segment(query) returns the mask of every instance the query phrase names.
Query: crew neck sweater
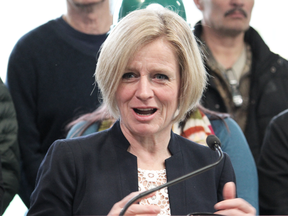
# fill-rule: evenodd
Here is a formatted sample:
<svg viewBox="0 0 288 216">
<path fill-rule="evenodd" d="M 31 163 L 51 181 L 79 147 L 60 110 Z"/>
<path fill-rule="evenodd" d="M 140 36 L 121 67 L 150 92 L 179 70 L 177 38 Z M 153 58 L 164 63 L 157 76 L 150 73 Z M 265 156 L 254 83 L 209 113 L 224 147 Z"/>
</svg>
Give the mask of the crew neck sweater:
<svg viewBox="0 0 288 216">
<path fill-rule="evenodd" d="M 19 127 L 19 133 L 18 135 L 24 172 L 29 185 L 33 191 L 38 168 L 48 149 L 55 140 L 66 137 L 65 126 L 72 120 L 82 114 L 93 111 L 99 105 L 97 84 L 96 86 L 94 76 L 99 48 L 106 39 L 107 34 L 99 35 L 90 35 L 82 33 L 74 29 L 70 26 L 60 17 L 40 26 L 24 35 L 16 44 L 10 56 L 7 74 L 7 85 L 11 93 L 16 110 Z"/>
</svg>

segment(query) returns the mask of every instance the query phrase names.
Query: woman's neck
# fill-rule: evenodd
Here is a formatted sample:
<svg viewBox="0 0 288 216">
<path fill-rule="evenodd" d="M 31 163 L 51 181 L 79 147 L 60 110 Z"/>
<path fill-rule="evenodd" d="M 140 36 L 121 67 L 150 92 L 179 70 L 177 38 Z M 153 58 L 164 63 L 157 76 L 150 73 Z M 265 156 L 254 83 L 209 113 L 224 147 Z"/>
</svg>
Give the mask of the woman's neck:
<svg viewBox="0 0 288 216">
<path fill-rule="evenodd" d="M 136 145 L 131 144 L 129 148 L 128 149 L 129 152 L 137 157 L 137 162 L 138 168 L 140 168 L 146 170 L 160 170 L 165 169 L 165 160 L 171 156 L 171 154 L 168 149 L 169 148 L 162 148 L 160 149 L 156 147 L 153 147 L 153 150 L 148 150 L 148 148 L 143 148 Z"/>
<path fill-rule="evenodd" d="M 137 157 L 138 168 L 144 169 L 155 170 L 160 170 L 165 168 L 165 160 L 171 156 L 171 154 L 168 149 L 168 145 L 170 140 L 170 136 L 171 131 L 149 136 L 146 135 L 142 136 L 133 135 L 125 128 L 121 127 L 123 133 L 126 138 L 129 142 L 130 146 L 128 149 L 129 152 Z"/>
</svg>

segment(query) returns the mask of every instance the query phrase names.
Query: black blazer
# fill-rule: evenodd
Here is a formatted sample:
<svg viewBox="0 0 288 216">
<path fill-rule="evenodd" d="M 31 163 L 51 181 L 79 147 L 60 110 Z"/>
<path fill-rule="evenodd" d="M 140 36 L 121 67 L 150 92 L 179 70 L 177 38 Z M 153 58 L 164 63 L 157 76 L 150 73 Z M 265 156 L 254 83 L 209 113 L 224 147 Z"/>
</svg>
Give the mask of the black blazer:
<svg viewBox="0 0 288 216">
<path fill-rule="evenodd" d="M 107 215 L 113 205 L 130 193 L 138 190 L 137 158 L 126 150 L 130 145 L 122 133 L 119 122 L 116 122 L 112 128 L 107 130 L 82 137 L 55 141 L 50 148 L 39 169 L 36 183 L 36 187 L 31 197 L 31 207 L 27 216 L 37 215 L 46 216 L 56 215 L 58 216 L 71 215 Z M 204 173 L 168 188 L 170 206 L 172 215 L 185 215 L 192 212 L 215 212 L 213 206 L 219 201 L 223 199 L 222 192 L 224 184 L 229 181 L 235 181 L 234 172 L 229 158 L 226 154 L 223 160 L 214 168 Z M 168 147 L 172 156 L 165 161 L 167 180 L 169 181 L 216 161 L 218 157 L 217 153 L 204 146 L 192 142 L 171 132 L 171 138 Z"/>
</svg>

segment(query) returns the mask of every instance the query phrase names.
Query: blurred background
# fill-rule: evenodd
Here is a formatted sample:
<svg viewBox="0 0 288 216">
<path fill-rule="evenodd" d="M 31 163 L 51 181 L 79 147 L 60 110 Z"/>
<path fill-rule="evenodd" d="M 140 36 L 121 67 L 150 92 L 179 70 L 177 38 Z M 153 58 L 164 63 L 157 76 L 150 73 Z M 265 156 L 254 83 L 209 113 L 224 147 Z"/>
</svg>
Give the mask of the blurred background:
<svg viewBox="0 0 288 216">
<path fill-rule="evenodd" d="M 66 0 L 50 0 L 46 1 L 40 0 L 14 0 L 12 1 L 1 1 L 0 26 L 1 26 L 0 55 L 0 76 L 5 83 L 6 77 L 6 73 L 9 56 L 15 44 L 21 36 L 40 25 L 45 23 L 50 20 L 59 17 L 66 12 Z M 288 60 L 288 45 L 287 41 L 288 35 L 288 29 L 285 23 L 288 19 L 288 15 L 287 11 L 288 5 L 288 0 L 255 0 L 255 4 L 252 15 L 251 24 L 260 34 L 272 51 L 279 54 Z M 24 216 L 27 210 L 27 209 L 18 196 L 16 196 L 8 208 L 2 216 Z M 201 14 L 195 6 L 193 0 L 183 0 L 186 8 L 187 20 L 192 26 L 199 20 L 201 19 Z M 121 0 L 114 0 L 116 4 Z"/>
</svg>

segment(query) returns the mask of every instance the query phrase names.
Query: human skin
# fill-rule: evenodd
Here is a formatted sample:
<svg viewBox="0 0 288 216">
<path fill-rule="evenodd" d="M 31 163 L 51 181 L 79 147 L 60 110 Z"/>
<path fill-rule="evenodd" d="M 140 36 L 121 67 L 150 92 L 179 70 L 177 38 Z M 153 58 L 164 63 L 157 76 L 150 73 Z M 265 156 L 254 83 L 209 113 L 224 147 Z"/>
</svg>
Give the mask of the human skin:
<svg viewBox="0 0 288 216">
<path fill-rule="evenodd" d="M 120 111 L 121 121 L 121 128 L 126 137 L 133 137 L 140 140 L 144 139 L 161 140 L 164 144 L 163 140 L 166 140 L 166 144 L 168 145 L 174 114 L 178 106 L 178 99 L 180 83 L 180 71 L 175 52 L 165 38 L 160 38 L 142 47 L 129 61 L 126 70 L 123 75 L 116 93 L 116 97 L 117 105 Z"/>
<path fill-rule="evenodd" d="M 209 28 L 215 31 L 222 32 L 226 34 L 238 34 L 245 31 L 249 28 L 249 24 L 251 19 L 251 15 L 254 4 L 254 0 L 194 0 L 195 4 L 198 8 L 202 12 L 203 16 L 202 24 L 209 26 Z"/>
</svg>

